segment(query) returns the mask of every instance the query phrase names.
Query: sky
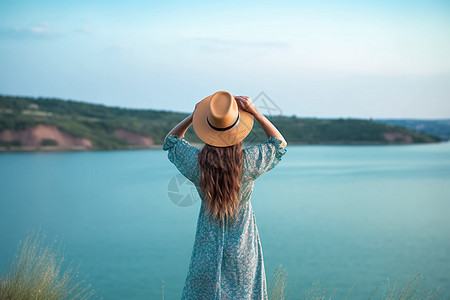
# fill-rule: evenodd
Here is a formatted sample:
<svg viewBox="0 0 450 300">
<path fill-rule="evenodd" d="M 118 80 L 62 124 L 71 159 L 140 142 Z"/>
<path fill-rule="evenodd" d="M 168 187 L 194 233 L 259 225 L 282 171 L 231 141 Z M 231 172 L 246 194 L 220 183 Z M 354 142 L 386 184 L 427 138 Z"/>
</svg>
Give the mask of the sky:
<svg viewBox="0 0 450 300">
<path fill-rule="evenodd" d="M 7 95 L 60 98 L 121 107 L 192 112 L 197 102 L 219 90 L 229 91 L 234 95 L 248 95 L 264 114 L 325 118 L 450 118 L 450 1 L 383 1 L 170 1 L 85 1 L 46 1 L 0 0 L 0 94 Z"/>
</svg>

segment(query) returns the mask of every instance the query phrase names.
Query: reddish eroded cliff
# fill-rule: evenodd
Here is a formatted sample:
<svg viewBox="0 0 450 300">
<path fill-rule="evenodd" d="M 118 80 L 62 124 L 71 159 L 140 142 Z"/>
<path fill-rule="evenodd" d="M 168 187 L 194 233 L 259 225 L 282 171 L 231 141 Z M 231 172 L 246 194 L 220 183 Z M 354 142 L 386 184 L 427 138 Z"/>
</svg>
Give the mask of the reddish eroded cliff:
<svg viewBox="0 0 450 300">
<path fill-rule="evenodd" d="M 154 145 L 154 142 L 152 138 L 147 137 L 128 131 L 121 129 L 119 129 L 114 131 L 114 135 L 118 138 L 126 141 L 131 144 L 135 145 L 144 146 L 150 146 Z"/>
<path fill-rule="evenodd" d="M 55 141 L 58 143 L 58 147 L 63 148 L 70 148 L 87 149 L 92 148 L 92 142 L 88 139 L 75 137 L 66 132 L 65 132 L 54 126 L 46 125 L 39 125 L 35 127 L 17 131 L 5 130 L 0 133 L 0 140 L 5 141 L 12 141 L 16 140 L 20 141 L 22 146 L 31 147 L 40 147 L 43 139 L 50 139 Z"/>
<path fill-rule="evenodd" d="M 397 132 L 384 132 L 383 135 L 387 141 L 388 141 L 391 143 L 413 143 L 413 140 L 411 136 L 403 133 Z"/>
</svg>

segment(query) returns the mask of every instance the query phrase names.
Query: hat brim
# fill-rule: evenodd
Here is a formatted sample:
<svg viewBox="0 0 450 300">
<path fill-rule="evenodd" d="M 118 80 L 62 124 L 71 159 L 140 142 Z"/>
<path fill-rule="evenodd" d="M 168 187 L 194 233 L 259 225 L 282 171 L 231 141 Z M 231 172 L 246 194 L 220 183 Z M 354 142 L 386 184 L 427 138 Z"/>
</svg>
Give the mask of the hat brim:
<svg viewBox="0 0 450 300">
<path fill-rule="evenodd" d="M 239 117 L 238 123 L 230 129 L 225 131 L 219 131 L 212 128 L 208 123 L 206 117 L 207 113 L 209 110 L 209 102 L 213 95 L 210 95 L 198 103 L 198 104 L 193 114 L 193 127 L 196 134 L 201 140 L 210 145 L 221 147 L 227 147 L 236 144 L 244 139 L 252 130 L 254 122 L 254 116 L 250 113 L 244 110 L 238 105 Z"/>
</svg>

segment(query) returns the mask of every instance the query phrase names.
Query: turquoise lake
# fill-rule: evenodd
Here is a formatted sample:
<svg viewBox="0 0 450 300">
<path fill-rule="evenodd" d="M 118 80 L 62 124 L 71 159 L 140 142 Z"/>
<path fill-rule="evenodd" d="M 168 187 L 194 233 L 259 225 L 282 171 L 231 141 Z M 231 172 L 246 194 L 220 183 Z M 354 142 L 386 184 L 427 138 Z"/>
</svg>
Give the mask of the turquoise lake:
<svg viewBox="0 0 450 300">
<path fill-rule="evenodd" d="M 450 142 L 436 144 L 385 146 L 287 146 L 288 151 L 278 166 L 257 179 L 252 196 L 252 202 L 260 235 L 268 280 L 279 264 L 288 271 L 288 289 L 292 299 L 300 298 L 317 282 L 327 295 L 334 293 L 333 299 L 343 299 L 349 292 L 349 299 L 366 299 L 378 287 L 378 296 L 388 292 L 395 280 L 419 273 L 429 275 L 423 285 L 431 288 L 442 287 L 439 299 L 450 299 Z M 92 284 L 97 296 L 106 299 L 160 299 L 164 280 L 165 299 L 180 299 L 191 255 L 200 203 L 194 196 L 191 205 L 176 205 L 169 197 L 169 184 L 179 172 L 167 159 L 167 152 L 159 150 L 40 153 L 0 153 L 0 272 L 6 273 L 19 243 L 32 230 L 41 228 L 51 240 L 57 238 L 65 247 L 65 259 L 80 264 L 80 276 Z M 179 192 L 186 195 L 192 192 L 190 185 L 182 185 Z"/>
</svg>

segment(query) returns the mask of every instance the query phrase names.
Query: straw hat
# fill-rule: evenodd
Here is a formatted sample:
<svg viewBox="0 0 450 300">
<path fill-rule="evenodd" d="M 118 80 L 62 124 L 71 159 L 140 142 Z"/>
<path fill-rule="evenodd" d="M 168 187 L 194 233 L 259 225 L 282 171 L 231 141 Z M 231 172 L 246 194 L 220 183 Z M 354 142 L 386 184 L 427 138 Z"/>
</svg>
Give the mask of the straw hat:
<svg viewBox="0 0 450 300">
<path fill-rule="evenodd" d="M 236 144 L 244 139 L 251 131 L 253 127 L 254 119 L 253 115 L 239 107 L 235 99 L 229 92 L 223 91 L 219 91 L 214 94 L 207 97 L 198 103 L 193 115 L 193 127 L 195 132 L 200 139 L 206 143 L 218 147 L 224 147 Z"/>
</svg>

